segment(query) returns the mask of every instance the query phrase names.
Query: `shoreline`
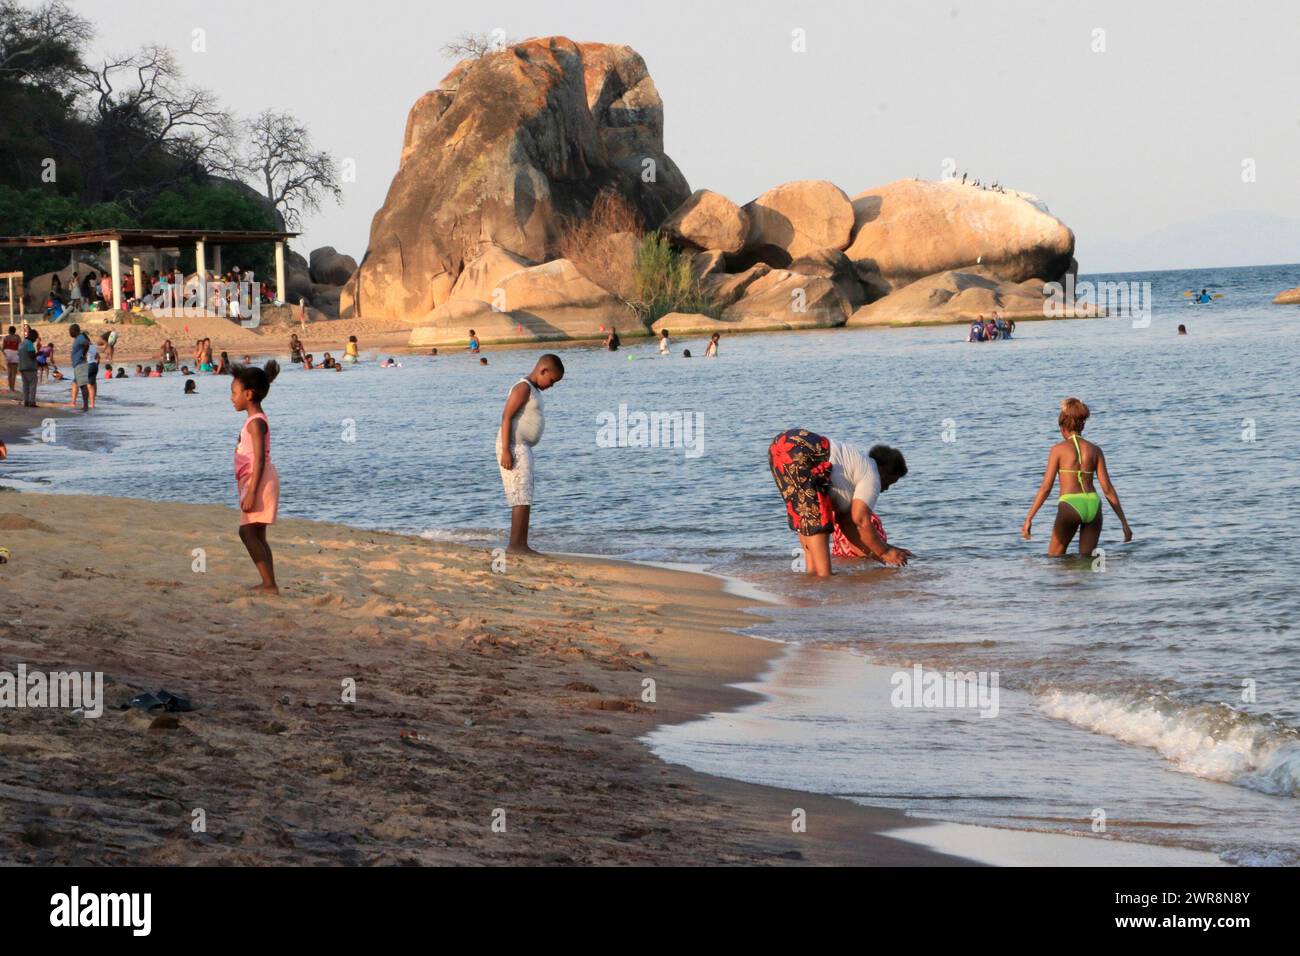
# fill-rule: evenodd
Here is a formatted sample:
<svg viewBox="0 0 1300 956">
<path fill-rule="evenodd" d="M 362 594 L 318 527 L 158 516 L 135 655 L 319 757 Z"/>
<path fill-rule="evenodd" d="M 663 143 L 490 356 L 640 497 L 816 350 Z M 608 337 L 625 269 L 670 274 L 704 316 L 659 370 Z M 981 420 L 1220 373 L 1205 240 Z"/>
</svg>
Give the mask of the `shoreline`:
<svg viewBox="0 0 1300 956">
<path fill-rule="evenodd" d="M 0 817 L 0 852 L 8 862 L 117 864 L 304 863 L 965 864 L 962 860 L 881 833 L 917 824 L 901 812 L 862 807 L 831 797 L 745 784 L 666 765 L 637 740 L 651 728 L 738 706 L 754 695 L 729 685 L 756 678 L 781 647 L 731 631 L 746 624 L 748 599 L 726 594 L 715 577 L 602 560 L 540 557 L 494 575 L 488 553 L 461 545 L 293 519 L 272 530 L 285 594 L 279 599 L 251 597 L 241 590 L 252 571 L 236 535 L 234 509 L 85 496 L 12 493 L 1 499 L 0 532 L 12 552 L 5 612 L 14 626 L 1 644 L 5 668 L 103 670 L 107 709 L 97 721 L 53 711 L 7 710 L 0 739 L 9 812 Z M 163 717 L 112 709 L 136 693 L 159 688 L 193 699 L 196 711 Z M 160 525 L 176 547 L 141 550 L 114 529 Z M 17 595 L 46 592 L 49 581 L 69 582 L 79 595 L 28 608 Z M 357 680 L 356 703 L 338 701 L 340 675 Z M 791 832 L 791 807 L 808 812 L 808 833 Z M 643 675 L 654 675 L 656 702 L 641 701 Z M 205 810 L 207 832 L 190 832 L 194 809 Z M 492 832 L 493 809 L 506 810 L 507 832 Z M 193 548 L 204 548 L 205 572 L 191 570 Z"/>
<path fill-rule="evenodd" d="M 418 325 L 406 325 L 417 320 L 367 319 L 331 319 L 308 322 L 304 329 L 296 324 L 266 325 L 256 331 L 240 328 L 222 317 L 206 316 L 189 319 L 163 319 L 152 325 L 111 325 L 93 319 L 96 313 L 85 313 L 83 328 L 95 338 L 104 330 L 116 329 L 121 337 L 114 349 L 114 367 L 154 362 L 165 339 L 171 338 L 180 356 L 180 364 L 189 365 L 188 357 L 194 337 L 212 337 L 215 355 L 226 350 L 235 362 L 246 354 L 256 359 L 271 357 L 287 362 L 289 335 L 296 333 L 318 359 L 326 351 L 342 354 L 350 335 L 358 335 L 361 353 L 374 353 L 374 361 L 391 354 L 429 354 L 430 346 L 409 344 L 409 338 Z M 918 319 L 792 329 L 778 324 L 721 329 L 724 335 L 740 335 L 784 333 L 818 333 L 844 331 L 965 326 L 969 318 L 954 319 Z M 481 339 L 484 349 L 548 349 L 602 347 L 604 332 L 594 332 L 589 336 L 569 336 L 550 338 Z M 44 338 L 57 342 L 56 361 L 67 363 L 66 331 L 70 322 L 51 323 L 42 321 L 31 324 Z M 1017 323 L 1103 319 L 1109 316 L 1032 316 L 1016 316 Z M 648 330 L 620 333 L 629 346 L 656 341 L 656 334 Z M 445 356 L 464 354 L 467 340 L 438 347 Z M 677 334 L 673 342 L 708 338 L 709 332 Z"/>
<path fill-rule="evenodd" d="M 1016 858 L 976 852 L 983 826 L 913 817 L 901 810 L 867 806 L 833 796 L 767 786 L 704 773 L 666 762 L 651 752 L 648 735 L 661 728 L 740 708 L 764 700 L 763 686 L 781 659 L 798 651 L 798 646 L 739 633 L 757 620 L 751 608 L 761 603 L 780 603 L 780 597 L 759 591 L 746 582 L 695 567 L 654 562 L 636 563 L 583 554 L 555 554 L 543 559 L 564 575 L 573 564 L 590 572 L 572 577 L 617 589 L 619 603 L 599 609 L 602 613 L 574 615 L 560 622 L 564 633 L 588 620 L 613 628 L 610 612 L 639 621 L 632 629 L 647 646 L 632 655 L 657 658 L 664 671 L 655 681 L 673 689 L 673 699 L 643 706 L 637 702 L 638 686 L 623 687 L 623 696 L 590 701 L 604 719 L 614 719 L 617 725 L 566 726 L 567 736 L 607 735 L 648 757 L 658 769 L 659 782 L 675 790 L 689 790 L 731 817 L 714 821 L 716 857 L 652 860 L 657 863 L 775 862 L 894 865 L 1017 865 Z M 220 540 L 236 576 L 247 559 L 233 533 L 234 510 L 215 505 L 163 504 L 134 499 L 93 499 L 61 492 L 21 492 L 0 499 L 16 508 L 0 508 L 0 535 L 16 556 L 7 571 L 17 571 L 24 521 L 36 522 L 29 530 L 57 528 L 55 514 L 92 501 L 131 527 L 149 527 L 155 509 L 166 508 L 189 522 L 225 514 L 229 526 L 212 535 Z M 283 525 L 348 538 L 404 542 L 398 547 L 447 553 L 488 566 L 492 555 L 484 548 L 298 519 L 281 522 L 273 532 L 273 546 L 279 548 L 278 532 Z M 1055 846 L 1051 838 L 1044 846 L 1033 832 L 1009 829 L 1006 839 L 1025 844 L 1023 854 L 1038 854 L 1042 862 L 1090 865 L 1099 858 L 1120 866 L 1127 862 L 1081 837 Z M 105 574 L 100 566 L 43 571 L 40 581 L 95 578 Z M 791 833 L 789 814 L 796 805 L 808 812 L 812 836 Z M 47 414 L 69 409 L 26 410 L 0 404 L 0 435 L 16 427 L 7 411 Z M 229 581 L 225 599 L 244 609 L 257 600 L 239 595 L 240 582 Z M 408 572 L 384 594 L 406 594 L 420 587 Z M 154 687 L 124 679 L 120 699 Z M 751 855 L 736 858 L 728 836 L 736 836 Z M 159 612 L 147 590 L 134 596 L 145 607 Z M 374 608 L 366 601 L 370 616 L 413 612 Z M 408 558 L 383 562 L 391 572 L 407 566 Z M 598 687 L 594 681 L 574 679 L 564 686 Z M 4 734 L 0 734 L 0 758 L 12 752 Z M 158 686 L 173 690 L 189 671 Z M 344 573 L 331 561 L 322 578 Z M 310 616 L 322 601 L 315 597 L 303 608 Z M 22 618 L 21 610 L 9 601 L 9 619 Z M 94 540 L 113 537 L 112 529 L 103 527 Z M 4 834 L 0 822 L 0 853 L 6 856 Z M 422 636 L 413 638 L 421 646 L 438 637 Z M 1151 848 L 1156 866 L 1164 859 L 1157 848 Z M 16 667 L 17 659 L 0 663 L 0 670 Z M 176 591 L 182 584 L 174 580 L 162 592 Z M 12 799 L 22 802 L 20 793 L 5 787 Z M 282 862 L 258 857 L 241 862 Z M 503 576 L 487 575 L 486 582 L 498 583 Z M 185 564 L 187 553 L 172 559 Z M 207 862 L 201 857 L 177 862 Z M 459 607 L 455 614 L 475 612 Z M 433 862 L 477 862 L 439 859 Z"/>
</svg>

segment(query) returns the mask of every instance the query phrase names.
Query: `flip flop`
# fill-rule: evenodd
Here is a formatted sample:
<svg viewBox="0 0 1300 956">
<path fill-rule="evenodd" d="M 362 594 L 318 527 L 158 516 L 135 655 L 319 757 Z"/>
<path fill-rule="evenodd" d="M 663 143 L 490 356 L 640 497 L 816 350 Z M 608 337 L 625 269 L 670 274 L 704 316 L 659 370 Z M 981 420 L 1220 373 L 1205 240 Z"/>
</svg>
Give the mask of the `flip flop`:
<svg viewBox="0 0 1300 956">
<path fill-rule="evenodd" d="M 141 694 L 130 699 L 128 706 L 150 711 L 160 708 L 167 712 L 188 712 L 193 710 L 191 703 L 186 699 L 177 697 L 164 690 L 159 690 L 158 692 Z"/>
</svg>

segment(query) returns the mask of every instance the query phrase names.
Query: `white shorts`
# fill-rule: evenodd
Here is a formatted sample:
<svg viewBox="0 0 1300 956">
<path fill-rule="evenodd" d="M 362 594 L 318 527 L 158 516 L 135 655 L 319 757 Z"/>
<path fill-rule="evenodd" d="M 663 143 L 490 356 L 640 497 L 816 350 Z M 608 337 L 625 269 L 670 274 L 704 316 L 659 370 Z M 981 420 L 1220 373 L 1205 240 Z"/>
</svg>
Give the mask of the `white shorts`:
<svg viewBox="0 0 1300 956">
<path fill-rule="evenodd" d="M 534 486 L 534 459 L 532 446 L 521 443 L 515 443 L 512 449 L 514 468 L 509 471 L 499 466 L 501 449 L 499 438 L 496 449 L 497 459 L 507 502 L 510 507 L 531 506 L 533 502 Z"/>
</svg>

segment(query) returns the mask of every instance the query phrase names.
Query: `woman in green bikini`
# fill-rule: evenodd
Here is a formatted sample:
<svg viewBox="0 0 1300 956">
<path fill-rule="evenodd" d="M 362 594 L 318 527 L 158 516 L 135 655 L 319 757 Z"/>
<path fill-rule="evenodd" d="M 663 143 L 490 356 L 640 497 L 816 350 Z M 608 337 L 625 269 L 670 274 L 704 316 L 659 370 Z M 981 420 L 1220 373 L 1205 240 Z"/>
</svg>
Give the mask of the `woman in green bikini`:
<svg viewBox="0 0 1300 956">
<path fill-rule="evenodd" d="M 1049 495 L 1058 473 L 1060 477 L 1060 498 L 1048 554 L 1054 556 L 1065 554 L 1075 534 L 1079 530 L 1079 553 L 1085 555 L 1093 555 L 1099 540 L 1102 527 L 1101 500 L 1093 485 L 1094 476 L 1109 504 L 1121 521 L 1125 543 L 1132 540 L 1132 532 L 1107 471 L 1104 455 L 1099 447 L 1081 438 L 1080 434 L 1090 414 L 1088 407 L 1078 399 L 1071 397 L 1062 402 L 1058 423 L 1063 440 L 1052 447 L 1042 484 L 1021 530 L 1023 539 L 1030 540 L 1032 522 Z"/>
</svg>

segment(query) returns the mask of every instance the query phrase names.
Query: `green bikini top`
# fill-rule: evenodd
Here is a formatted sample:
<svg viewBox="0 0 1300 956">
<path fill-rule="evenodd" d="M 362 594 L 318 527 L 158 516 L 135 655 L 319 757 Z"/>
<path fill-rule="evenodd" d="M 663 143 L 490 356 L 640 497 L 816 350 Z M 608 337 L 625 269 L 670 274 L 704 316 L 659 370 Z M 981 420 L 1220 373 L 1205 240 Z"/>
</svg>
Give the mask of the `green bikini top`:
<svg viewBox="0 0 1300 956">
<path fill-rule="evenodd" d="M 1082 469 L 1082 457 L 1078 433 L 1071 433 L 1070 437 L 1074 444 L 1078 465 L 1078 469 L 1061 469 L 1064 471 L 1075 473 L 1081 489 L 1084 487 L 1083 482 L 1083 478 L 1086 474 L 1090 480 L 1095 472 Z"/>
</svg>

